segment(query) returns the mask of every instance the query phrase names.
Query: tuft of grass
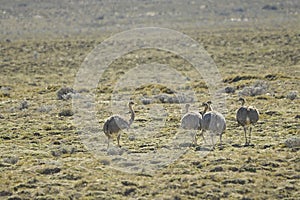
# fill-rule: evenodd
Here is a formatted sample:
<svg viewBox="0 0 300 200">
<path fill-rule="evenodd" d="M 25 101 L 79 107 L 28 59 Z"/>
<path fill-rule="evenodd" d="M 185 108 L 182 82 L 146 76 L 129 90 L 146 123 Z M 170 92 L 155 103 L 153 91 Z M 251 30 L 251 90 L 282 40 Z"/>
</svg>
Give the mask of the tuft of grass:
<svg viewBox="0 0 300 200">
<path fill-rule="evenodd" d="M 67 100 L 72 98 L 72 96 L 75 92 L 76 91 L 72 88 L 70 87 L 64 87 L 62 88 L 57 91 L 57 96 L 58 100 Z"/>
<path fill-rule="evenodd" d="M 58 167 L 50 168 L 46 168 L 48 167 L 42 169 L 38 169 L 37 171 L 38 173 L 46 175 L 51 175 L 57 173 L 59 173 L 61 170 L 62 169 Z"/>
<path fill-rule="evenodd" d="M 62 109 L 64 110 L 60 111 L 58 115 L 61 116 L 65 117 L 69 117 L 74 115 L 74 112 L 70 109 Z"/>
<path fill-rule="evenodd" d="M 19 109 L 20 110 L 28 109 L 29 107 L 29 102 L 27 100 L 23 100 L 20 104 Z"/>
<path fill-rule="evenodd" d="M 238 82 L 242 80 L 247 80 L 258 79 L 261 77 L 250 75 L 246 75 L 240 76 L 242 75 L 237 75 L 237 76 L 226 78 L 222 81 L 225 83 L 231 83 Z"/>
</svg>

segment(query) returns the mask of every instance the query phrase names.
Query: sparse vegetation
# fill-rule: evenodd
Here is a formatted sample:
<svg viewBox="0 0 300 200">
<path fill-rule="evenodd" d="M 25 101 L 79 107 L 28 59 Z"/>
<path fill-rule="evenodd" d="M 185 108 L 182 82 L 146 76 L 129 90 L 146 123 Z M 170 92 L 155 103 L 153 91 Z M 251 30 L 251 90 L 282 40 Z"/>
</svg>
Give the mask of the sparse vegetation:
<svg viewBox="0 0 300 200">
<path fill-rule="evenodd" d="M 157 151 L 164 148 L 179 127 L 182 114 L 181 102 L 192 102 L 195 109 L 210 98 L 209 92 L 204 80 L 184 59 L 169 52 L 144 49 L 116 59 L 103 74 L 95 91 L 84 90 L 75 92 L 72 86 L 77 72 L 86 56 L 102 40 L 92 35 L 85 35 L 84 40 L 67 34 L 63 40 L 44 38 L 32 40 L 15 40 L 4 34 L 5 40 L 0 42 L 0 91 L 0 199 L 233 199 L 298 199 L 300 195 L 299 158 L 299 110 L 300 100 L 296 91 L 300 91 L 299 78 L 300 56 L 300 42 L 299 27 L 293 26 L 289 28 L 279 29 L 272 28 L 268 24 L 262 28 L 249 26 L 245 29 L 232 26 L 230 29 L 218 29 L 214 27 L 210 30 L 184 29 L 185 33 L 200 42 L 214 59 L 223 80 L 226 98 L 225 106 L 226 130 L 222 137 L 223 145 L 215 148 L 204 156 L 198 156 L 207 151 L 206 147 L 201 146 L 200 139 L 198 146 L 192 147 L 180 158 L 152 174 L 141 173 L 135 174 L 128 173 L 111 168 L 110 154 L 122 157 L 128 151 L 132 155 Z M 185 84 L 186 89 L 195 91 L 195 99 L 189 99 L 168 88 L 152 84 L 137 88 L 131 97 L 136 103 L 136 119 L 131 128 L 134 132 L 140 127 L 146 127 L 153 135 L 149 138 L 145 132 L 139 132 L 134 135 L 121 134 L 123 149 L 111 149 L 107 153 L 107 157 L 99 158 L 81 141 L 87 130 L 78 130 L 73 123 L 74 113 L 71 98 L 90 92 L 95 93 L 96 104 L 85 102 L 86 107 L 95 106 L 99 127 L 103 127 L 104 120 L 112 114 L 108 108 L 114 86 L 118 79 L 130 69 L 137 65 L 153 61 L 168 65 L 188 77 Z M 236 111 L 241 105 L 236 101 L 240 95 L 247 95 L 247 101 L 260 111 L 260 118 L 252 132 L 251 146 L 244 147 L 244 136 L 235 119 Z M 103 132 L 94 127 L 88 127 L 94 134 L 90 140 L 96 144 L 100 141 Z M 270 13 L 281 11 L 281 4 L 261 6 L 262 11 Z M 156 106 L 161 107 L 166 112 L 156 118 L 152 117 L 151 109 Z M 163 127 L 159 130 L 152 129 L 155 122 L 163 122 Z M 102 22 L 110 17 L 102 14 L 94 17 Z M 26 8 L 26 3 L 17 3 L 18 10 Z M 245 8 L 237 8 L 234 14 L 244 12 Z M 27 19 L 39 21 L 38 15 Z M 119 95 L 127 95 L 125 88 Z M 227 17 L 226 10 L 220 16 Z M 147 13 L 155 18 L 155 13 Z M 130 168 L 131 162 L 125 165 Z M 98 27 L 98 22 L 92 26 Z"/>
</svg>

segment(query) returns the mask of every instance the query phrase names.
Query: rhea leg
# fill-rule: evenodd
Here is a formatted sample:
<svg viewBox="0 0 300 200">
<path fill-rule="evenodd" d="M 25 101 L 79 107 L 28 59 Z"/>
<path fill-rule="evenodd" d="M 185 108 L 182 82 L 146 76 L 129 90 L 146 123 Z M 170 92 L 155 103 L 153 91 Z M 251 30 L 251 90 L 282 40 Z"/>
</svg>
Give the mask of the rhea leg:
<svg viewBox="0 0 300 200">
<path fill-rule="evenodd" d="M 109 145 L 111 138 L 108 134 L 107 136 L 108 137 L 107 140 L 107 149 L 109 149 Z"/>
<path fill-rule="evenodd" d="M 197 132 L 193 132 L 192 135 L 193 133 L 193 143 L 196 147 L 197 143 Z"/>
<path fill-rule="evenodd" d="M 204 136 L 204 132 L 206 131 L 202 130 L 201 133 L 202 138 L 204 143 L 206 143 L 205 137 Z"/>
<path fill-rule="evenodd" d="M 121 147 L 120 142 L 120 138 L 121 134 L 118 134 L 117 139 L 118 146 Z"/>
<path fill-rule="evenodd" d="M 247 137 L 246 131 L 247 133 L 247 127 L 246 126 L 242 127 L 244 128 L 245 140 L 245 146 L 249 145 L 248 144 Z"/>
<path fill-rule="evenodd" d="M 213 133 L 210 133 L 210 134 L 212 145 L 213 146 L 212 149 L 216 149 L 215 148 L 214 136 Z"/>
<path fill-rule="evenodd" d="M 251 138 L 252 126 L 250 126 L 249 131 L 249 145 L 251 142 Z"/>
<path fill-rule="evenodd" d="M 213 147 L 215 145 L 214 138 L 214 137 L 213 133 L 210 134 L 211 138 L 211 140 Z"/>
</svg>

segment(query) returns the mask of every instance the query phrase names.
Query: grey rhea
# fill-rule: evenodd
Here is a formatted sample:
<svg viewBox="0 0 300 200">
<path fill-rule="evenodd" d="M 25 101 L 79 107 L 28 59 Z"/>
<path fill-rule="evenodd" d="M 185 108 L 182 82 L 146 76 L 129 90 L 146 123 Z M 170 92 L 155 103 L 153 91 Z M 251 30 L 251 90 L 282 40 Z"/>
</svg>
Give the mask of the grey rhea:
<svg viewBox="0 0 300 200">
<path fill-rule="evenodd" d="M 186 130 L 201 130 L 201 122 L 202 118 L 201 114 L 197 112 L 193 112 L 189 111 L 190 104 L 186 104 L 185 108 L 186 110 L 186 112 L 181 119 L 181 127 Z M 194 141 L 193 141 L 196 145 L 196 134 L 194 134 Z"/>
<path fill-rule="evenodd" d="M 224 117 L 221 113 L 218 112 L 213 110 L 211 106 L 211 102 L 210 101 L 208 102 L 203 103 L 204 108 L 205 108 L 203 113 L 202 120 L 202 137 L 206 131 L 209 131 L 211 135 L 212 143 L 213 147 L 214 145 L 213 136 L 215 135 L 219 135 L 220 137 L 220 142 L 222 145 L 222 135 L 224 132 L 226 128 L 226 121 Z"/>
<path fill-rule="evenodd" d="M 240 101 L 242 105 L 237 111 L 236 115 L 236 119 L 239 125 L 243 126 L 245 137 L 245 145 L 249 145 L 251 141 L 251 137 L 252 127 L 259 119 L 259 113 L 257 109 L 251 106 L 244 106 L 244 105 L 246 101 L 245 99 L 241 97 L 238 101 Z M 247 137 L 247 129 L 249 125 L 249 140 Z"/>
<path fill-rule="evenodd" d="M 130 119 L 128 121 L 122 117 L 118 115 L 114 115 L 108 118 L 105 122 L 103 128 L 103 130 L 105 134 L 108 138 L 108 143 L 107 148 L 109 148 L 109 143 L 113 136 L 116 135 L 117 135 L 117 142 L 119 147 L 121 147 L 120 144 L 120 131 L 124 129 L 129 129 L 135 118 L 135 113 L 133 109 L 134 102 L 130 101 L 128 104 L 131 115 Z"/>
</svg>

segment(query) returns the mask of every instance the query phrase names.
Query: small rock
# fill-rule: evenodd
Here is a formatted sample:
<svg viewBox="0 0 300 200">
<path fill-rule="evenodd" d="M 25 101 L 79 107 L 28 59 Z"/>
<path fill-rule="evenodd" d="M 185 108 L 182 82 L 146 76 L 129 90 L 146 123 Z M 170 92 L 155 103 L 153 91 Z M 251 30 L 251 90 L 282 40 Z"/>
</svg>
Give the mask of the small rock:
<svg viewBox="0 0 300 200">
<path fill-rule="evenodd" d="M 234 87 L 229 87 L 229 86 L 225 88 L 225 93 L 234 93 L 235 91 Z"/>
<path fill-rule="evenodd" d="M 136 186 L 138 185 L 134 183 L 129 181 L 121 181 L 121 183 L 125 186 Z"/>
<path fill-rule="evenodd" d="M 60 100 L 67 100 L 71 98 L 72 98 L 72 96 L 75 92 L 76 91 L 72 88 L 68 87 L 64 87 L 57 91 L 57 98 Z"/>
<path fill-rule="evenodd" d="M 226 180 L 221 183 L 224 184 L 239 184 L 243 185 L 247 182 L 245 180 L 241 179 L 232 179 L 230 180 Z"/>
<path fill-rule="evenodd" d="M 269 166 L 273 168 L 278 168 L 280 165 L 278 163 L 270 162 L 266 162 L 261 164 L 263 165 L 261 166 Z"/>
<path fill-rule="evenodd" d="M 295 91 L 292 91 L 288 93 L 286 97 L 288 99 L 293 100 L 297 98 L 297 93 L 299 92 Z"/>
<path fill-rule="evenodd" d="M 153 99 L 146 98 L 142 98 L 144 99 L 141 99 L 142 104 L 146 105 L 151 104 L 152 100 Z"/>
<path fill-rule="evenodd" d="M 168 95 L 164 94 L 159 94 L 161 95 L 156 95 L 155 98 L 157 99 L 162 103 L 167 103 L 167 101 L 169 97 Z"/>
<path fill-rule="evenodd" d="M 19 108 L 21 110 L 28 109 L 29 105 L 28 101 L 25 100 L 21 102 Z"/>
<path fill-rule="evenodd" d="M 264 10 L 278 10 L 278 8 L 276 6 L 272 5 L 266 5 L 261 8 Z"/>
<path fill-rule="evenodd" d="M 219 172 L 224 171 L 223 167 L 219 166 L 216 167 L 210 170 L 210 172 Z"/>
<path fill-rule="evenodd" d="M 269 87 L 267 82 L 263 81 L 257 81 L 257 82 L 250 86 L 244 87 L 239 93 L 240 96 L 255 96 L 265 94 L 267 92 L 268 88 Z"/>
<path fill-rule="evenodd" d="M 200 164 L 196 166 L 198 169 L 202 169 L 204 167 L 202 166 L 204 165 Z"/>
<path fill-rule="evenodd" d="M 262 145 L 264 146 L 261 148 L 266 149 L 273 147 L 275 145 L 269 144 L 265 144 L 267 145 Z"/>
<path fill-rule="evenodd" d="M 239 144 L 232 144 L 232 147 L 239 148 L 245 147 L 243 145 Z"/>
<path fill-rule="evenodd" d="M 267 115 L 274 116 L 272 115 L 278 116 L 283 115 L 277 111 L 266 111 L 265 114 Z"/>
<path fill-rule="evenodd" d="M 276 80 L 277 78 L 277 76 L 273 74 L 269 74 L 265 76 L 266 79 L 271 80 Z"/>
<path fill-rule="evenodd" d="M 82 178 L 83 177 L 72 174 L 67 174 L 61 177 L 61 178 L 69 180 L 78 180 Z"/>
<path fill-rule="evenodd" d="M 60 168 L 56 167 L 54 168 L 47 168 L 40 170 L 39 171 L 40 174 L 50 175 L 53 174 L 58 173 L 62 170 Z"/>
<path fill-rule="evenodd" d="M 104 19 L 104 15 L 102 15 L 98 17 L 97 16 L 96 20 L 103 20 Z"/>
<path fill-rule="evenodd" d="M 235 172 L 239 171 L 239 168 L 235 167 L 229 167 L 228 169 L 231 171 Z"/>
<path fill-rule="evenodd" d="M 66 110 L 62 110 L 58 115 L 61 116 L 70 117 L 68 116 L 73 116 L 73 114 L 74 114 L 72 110 L 68 109 L 64 109 Z"/>
<path fill-rule="evenodd" d="M 212 151 L 212 149 L 207 147 L 197 146 L 199 147 L 196 147 L 195 151 Z"/>
<path fill-rule="evenodd" d="M 102 159 L 104 160 L 100 160 L 100 163 L 104 165 L 110 165 L 110 161 L 106 159 Z"/>
<path fill-rule="evenodd" d="M 240 12 L 241 13 L 246 11 L 242 8 L 234 8 L 233 11 L 236 12 Z"/>
<path fill-rule="evenodd" d="M 135 135 L 129 135 L 128 138 L 129 141 L 133 141 L 137 139 L 136 138 Z"/>
<path fill-rule="evenodd" d="M 23 200 L 19 197 L 15 196 L 8 198 L 8 200 Z"/>
<path fill-rule="evenodd" d="M 174 198 L 174 200 L 181 200 L 182 198 L 176 195 Z M 195 194 L 194 196 L 196 196 Z"/>
<path fill-rule="evenodd" d="M 7 191 L 0 191 L 0 197 L 6 196 L 10 196 L 13 194 L 11 192 Z"/>
<path fill-rule="evenodd" d="M 186 96 L 183 94 L 171 95 L 173 96 L 166 94 L 160 94 L 155 96 L 154 97 L 154 98 L 159 100 L 162 103 L 185 103 L 192 102 L 195 100 L 191 97 Z"/>
<path fill-rule="evenodd" d="M 42 135 L 38 132 L 34 132 L 33 135 L 36 136 L 40 136 Z"/>
<path fill-rule="evenodd" d="M 193 161 L 192 164 L 194 165 L 198 165 L 202 162 L 198 161 Z"/>
<path fill-rule="evenodd" d="M 187 147 L 191 147 L 193 144 L 190 142 L 182 142 L 184 143 L 180 143 L 179 146 L 179 147 L 183 147 L 183 148 Z"/>
<path fill-rule="evenodd" d="M 136 191 L 136 188 L 127 188 L 124 193 L 125 196 L 127 196 Z"/>
<path fill-rule="evenodd" d="M 288 138 L 285 142 L 285 145 L 290 148 L 300 147 L 300 137 L 290 137 L 292 138 Z"/>
<path fill-rule="evenodd" d="M 4 140 L 11 140 L 11 137 L 7 136 L 1 136 L 0 138 L 2 138 Z"/>
<path fill-rule="evenodd" d="M 255 167 L 251 166 L 244 166 L 240 168 L 239 171 L 240 172 L 247 172 L 256 173 L 257 169 Z"/>
<path fill-rule="evenodd" d="M 13 165 L 17 163 L 19 159 L 18 157 L 12 156 L 13 157 L 8 157 L 3 159 L 3 162 L 6 163 Z"/>
<path fill-rule="evenodd" d="M 39 181 L 35 178 L 28 180 L 28 182 L 26 183 L 30 184 L 34 184 L 38 182 Z"/>
</svg>

